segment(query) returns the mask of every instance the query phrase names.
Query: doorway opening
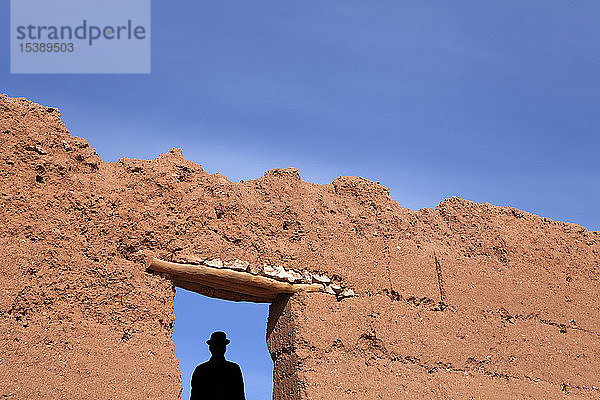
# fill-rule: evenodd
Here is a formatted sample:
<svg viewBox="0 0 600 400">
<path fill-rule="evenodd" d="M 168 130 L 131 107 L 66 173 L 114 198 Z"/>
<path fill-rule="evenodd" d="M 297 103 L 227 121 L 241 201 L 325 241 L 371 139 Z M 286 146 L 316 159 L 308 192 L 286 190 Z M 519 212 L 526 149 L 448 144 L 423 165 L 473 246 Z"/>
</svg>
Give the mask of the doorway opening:
<svg viewBox="0 0 600 400">
<path fill-rule="evenodd" d="M 224 331 L 231 342 L 227 347 L 226 358 L 240 365 L 243 375 L 247 399 L 271 399 L 273 390 L 273 363 L 265 341 L 269 303 L 236 302 L 209 297 L 177 287 L 174 306 L 175 316 L 173 339 L 176 355 L 179 361 L 183 388 L 182 399 L 186 400 L 190 399 L 190 384 L 193 371 L 197 365 L 209 359 L 210 355 L 206 341 L 214 331 Z"/>
<path fill-rule="evenodd" d="M 273 363 L 280 365 L 277 356 L 288 343 L 289 337 L 285 335 L 283 341 L 272 340 L 274 332 L 280 332 L 289 321 L 281 319 L 289 299 L 293 294 L 301 292 L 323 292 L 342 297 L 353 295 L 350 290 L 345 290 L 338 284 L 325 285 L 319 282 L 332 280 L 324 276 L 304 274 L 278 267 L 263 267 L 263 274 L 250 270 L 248 262 L 239 260 L 223 262 L 219 259 L 206 260 L 199 259 L 181 263 L 165 261 L 150 257 L 147 266 L 149 271 L 161 274 L 171 280 L 177 288 L 175 299 L 175 312 L 174 341 L 176 354 L 180 361 L 184 391 L 182 399 L 189 398 L 190 377 L 194 367 L 209 358 L 206 343 L 212 332 L 223 331 L 231 337 L 231 351 L 225 357 L 240 364 L 246 381 L 248 398 L 272 398 L 273 386 L 278 390 L 278 382 L 273 380 Z M 245 368 L 243 359 L 244 355 L 252 362 Z M 298 387 L 289 385 L 288 391 L 297 392 Z M 239 347 L 233 346 L 234 340 L 238 340 Z M 244 349 L 258 353 L 243 353 Z M 272 348 L 267 350 L 267 340 Z M 260 394 L 249 396 L 254 391 Z"/>
</svg>

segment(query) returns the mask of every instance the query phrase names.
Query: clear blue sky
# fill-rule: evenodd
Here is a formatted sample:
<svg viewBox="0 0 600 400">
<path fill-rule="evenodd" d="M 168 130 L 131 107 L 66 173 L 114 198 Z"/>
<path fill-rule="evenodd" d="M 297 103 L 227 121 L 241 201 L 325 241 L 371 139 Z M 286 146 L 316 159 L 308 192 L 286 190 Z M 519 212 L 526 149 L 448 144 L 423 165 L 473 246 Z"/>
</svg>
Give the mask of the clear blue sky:
<svg viewBox="0 0 600 400">
<path fill-rule="evenodd" d="M 202 165 L 209 173 L 220 172 L 234 181 L 257 177 L 273 167 L 299 167 L 304 180 L 326 184 L 340 175 L 357 175 L 376 180 L 391 188 L 392 197 L 402 205 L 415 209 L 434 206 L 449 195 L 514 207 L 562 221 L 574 222 L 593 230 L 600 230 L 600 118 L 600 1 L 556 1 L 354 1 L 165 1 L 153 0 L 151 75 L 9 75 L 9 17 L 7 0 L 0 10 L 0 51 L 4 56 L 0 69 L 0 91 L 61 108 L 66 124 L 75 135 L 84 136 L 107 162 L 126 156 L 151 159 L 173 147 L 182 147 L 186 157 Z M 200 332 L 202 344 L 208 331 L 225 327 L 240 345 L 246 332 L 256 332 L 252 355 L 237 347 L 235 355 L 255 389 L 249 399 L 268 399 L 270 381 L 269 360 L 264 344 L 266 307 L 217 302 L 181 292 L 177 293 L 175 343 L 187 386 L 191 366 L 207 354 L 192 352 L 194 332 Z M 231 322 L 240 315 L 255 325 Z"/>
</svg>

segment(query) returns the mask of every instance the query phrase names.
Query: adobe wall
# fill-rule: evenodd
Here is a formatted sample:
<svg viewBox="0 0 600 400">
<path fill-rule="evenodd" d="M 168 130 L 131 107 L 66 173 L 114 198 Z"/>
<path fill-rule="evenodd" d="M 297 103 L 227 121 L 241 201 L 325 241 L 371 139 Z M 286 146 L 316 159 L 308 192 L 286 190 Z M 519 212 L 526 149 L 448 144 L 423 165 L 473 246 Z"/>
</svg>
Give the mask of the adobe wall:
<svg viewBox="0 0 600 400">
<path fill-rule="evenodd" d="M 274 399 L 519 398 L 599 398 L 600 390 L 600 233 L 515 210 L 450 198 L 434 209 L 409 210 L 390 199 L 387 188 L 358 177 L 341 177 L 326 186 L 303 182 L 295 169 L 273 170 L 256 180 L 234 183 L 219 174 L 209 175 L 175 149 L 153 160 L 124 159 L 104 164 L 85 140 L 71 136 L 60 120 L 60 111 L 2 95 L 0 101 L 0 245 L 3 255 L 0 292 L 0 397 L 10 399 L 60 398 L 113 399 L 178 399 L 182 384 L 172 342 L 174 288 L 168 279 L 145 271 L 145 255 L 176 261 L 188 256 L 247 260 L 255 274 L 267 265 L 325 274 L 357 294 L 340 300 L 325 293 L 306 293 L 280 299 L 271 306 L 267 343 L 275 362 Z"/>
</svg>

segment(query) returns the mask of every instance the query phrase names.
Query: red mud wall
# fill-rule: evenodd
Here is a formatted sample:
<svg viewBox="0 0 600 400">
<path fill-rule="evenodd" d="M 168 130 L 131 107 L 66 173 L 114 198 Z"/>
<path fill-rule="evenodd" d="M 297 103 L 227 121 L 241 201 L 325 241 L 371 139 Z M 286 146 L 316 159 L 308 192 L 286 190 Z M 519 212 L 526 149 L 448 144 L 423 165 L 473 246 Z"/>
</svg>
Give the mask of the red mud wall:
<svg viewBox="0 0 600 400">
<path fill-rule="evenodd" d="M 387 188 L 361 178 L 342 177 L 325 186 L 302 182 L 296 169 L 273 170 L 256 180 L 233 184 L 220 174 L 209 175 L 175 149 L 151 161 L 126 159 L 104 164 L 85 140 L 72 137 L 61 122 L 59 111 L 0 95 L 0 244 L 3 256 L 0 272 L 0 397 L 11 399 L 59 398 L 78 399 L 178 399 L 182 384 L 172 342 L 174 290 L 169 280 L 145 272 L 144 253 L 168 260 L 182 259 L 185 255 L 246 260 L 256 272 L 266 264 L 326 274 L 358 295 L 338 301 L 325 293 L 302 294 L 280 299 L 271 306 L 267 342 L 275 362 L 274 399 L 519 398 L 600 398 L 600 234 L 512 209 L 451 198 L 432 209 L 412 211 L 391 200 Z"/>
</svg>

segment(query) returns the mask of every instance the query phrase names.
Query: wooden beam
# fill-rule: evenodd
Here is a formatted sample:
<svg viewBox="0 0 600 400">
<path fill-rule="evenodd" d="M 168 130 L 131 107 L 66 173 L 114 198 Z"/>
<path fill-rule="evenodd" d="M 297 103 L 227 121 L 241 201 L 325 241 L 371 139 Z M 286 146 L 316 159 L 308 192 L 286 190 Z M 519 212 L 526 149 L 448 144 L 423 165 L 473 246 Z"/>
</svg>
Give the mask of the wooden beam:
<svg viewBox="0 0 600 400">
<path fill-rule="evenodd" d="M 201 294 L 210 297 L 239 302 L 244 301 L 244 302 L 265 303 L 270 303 L 274 301 L 276 297 L 258 297 L 231 291 L 214 288 L 196 283 L 183 281 L 173 281 L 175 286 Z"/>
<path fill-rule="evenodd" d="M 150 257 L 147 264 L 149 270 L 156 272 L 169 274 L 172 278 L 174 282 L 183 282 L 194 283 L 220 290 L 225 290 L 259 298 L 274 298 L 278 294 L 292 294 L 300 291 L 315 292 L 323 291 L 323 286 L 320 284 L 292 284 L 275 280 L 264 276 L 253 275 L 249 273 L 231 270 L 225 268 L 221 269 L 199 265 L 176 263 L 169 262 Z"/>
<path fill-rule="evenodd" d="M 277 295 L 270 291 L 259 288 L 253 286 L 232 284 L 231 282 L 217 281 L 210 280 L 201 282 L 184 280 L 178 277 L 175 277 L 172 279 L 176 286 L 181 286 L 180 283 L 200 284 L 204 286 L 212 288 L 216 290 L 223 290 L 250 296 L 261 298 L 273 298 Z"/>
</svg>

